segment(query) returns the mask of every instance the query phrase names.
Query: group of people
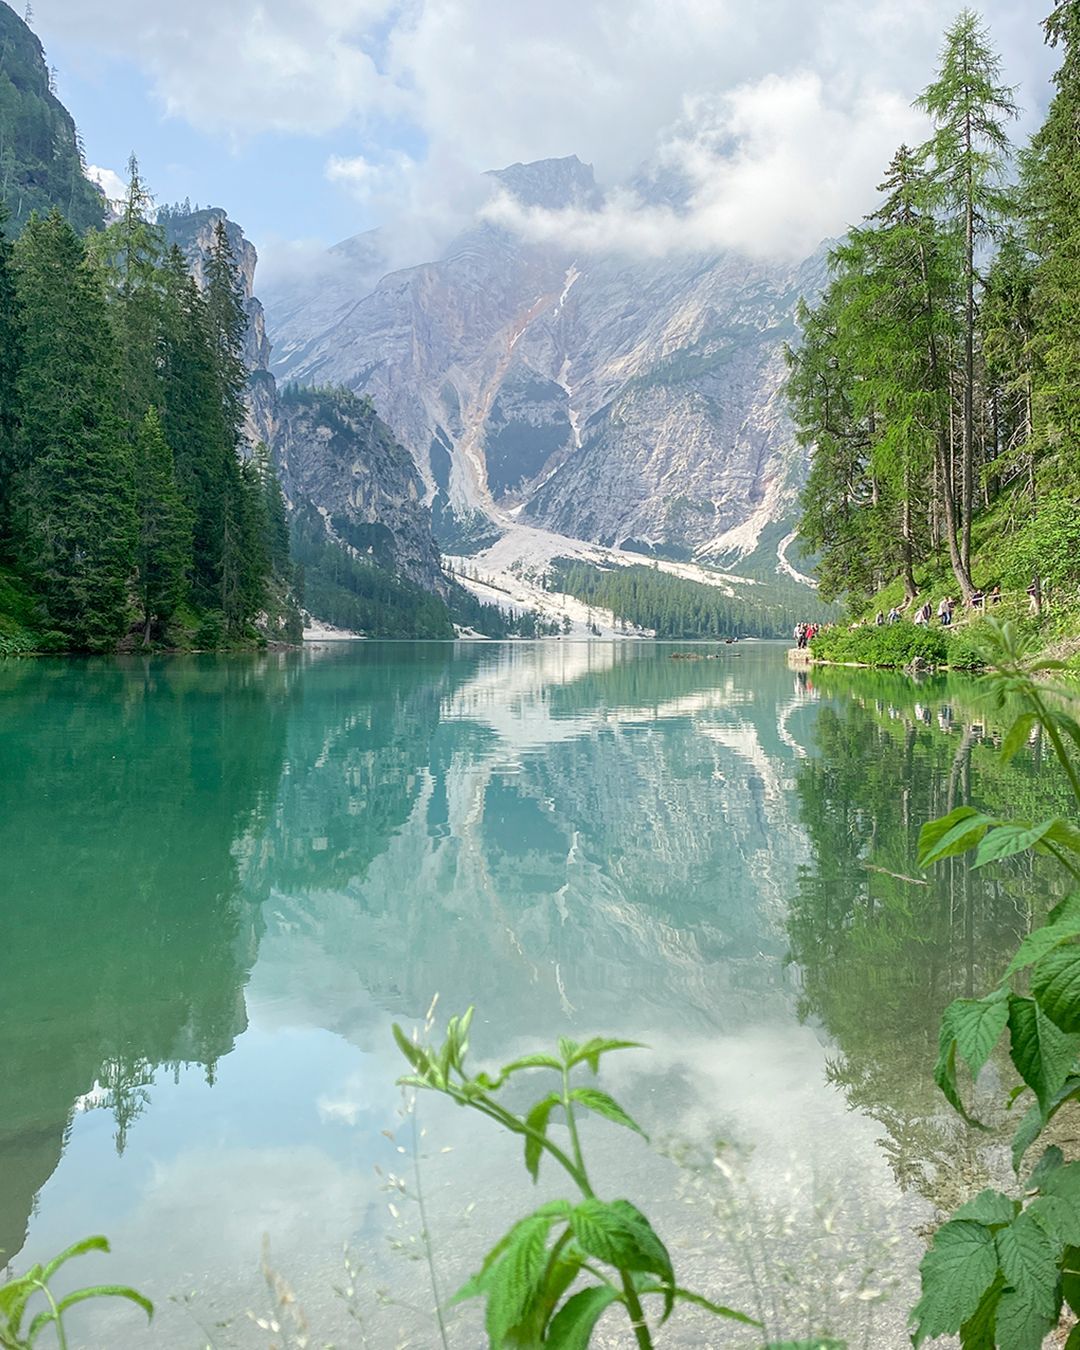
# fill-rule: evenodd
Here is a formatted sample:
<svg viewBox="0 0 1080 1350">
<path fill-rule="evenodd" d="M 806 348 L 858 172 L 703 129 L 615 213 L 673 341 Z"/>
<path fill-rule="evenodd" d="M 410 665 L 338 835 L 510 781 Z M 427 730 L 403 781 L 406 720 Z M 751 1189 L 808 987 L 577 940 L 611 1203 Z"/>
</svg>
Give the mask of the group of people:
<svg viewBox="0 0 1080 1350">
<path fill-rule="evenodd" d="M 1002 597 L 1000 584 L 996 584 L 988 593 L 979 588 L 973 592 L 967 603 L 969 609 L 975 613 L 985 612 L 987 604 L 995 605 L 1001 601 Z M 941 627 L 952 627 L 954 613 L 957 607 L 957 601 L 951 596 L 945 596 L 939 602 L 936 612 Z M 927 600 L 914 612 L 913 621 L 918 626 L 927 626 L 931 624 L 935 613 L 931 601 Z M 899 623 L 903 616 L 898 606 L 892 606 L 887 615 L 882 611 L 878 611 L 875 620 L 876 626 Z"/>
<path fill-rule="evenodd" d="M 797 644 L 798 649 L 806 649 L 813 638 L 820 630 L 820 625 L 802 622 L 796 625 L 793 635 Z"/>
</svg>

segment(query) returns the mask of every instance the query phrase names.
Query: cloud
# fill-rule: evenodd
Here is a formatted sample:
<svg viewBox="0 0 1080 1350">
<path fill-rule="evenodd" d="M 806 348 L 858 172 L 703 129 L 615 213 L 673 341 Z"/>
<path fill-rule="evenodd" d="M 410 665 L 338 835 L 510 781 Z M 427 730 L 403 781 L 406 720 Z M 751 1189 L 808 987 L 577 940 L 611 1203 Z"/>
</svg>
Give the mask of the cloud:
<svg viewBox="0 0 1080 1350">
<path fill-rule="evenodd" d="M 821 240 L 859 218 L 865 211 L 868 194 L 900 140 L 918 140 L 927 130 L 921 118 L 891 90 L 863 89 L 847 105 L 834 102 L 822 78 L 809 71 L 787 76 L 770 75 L 715 98 L 689 101 L 682 121 L 661 146 L 654 162 L 667 180 L 683 184 L 685 198 L 676 206 L 652 203 L 639 191 L 612 192 L 601 210 L 527 210 L 504 193 L 485 209 L 485 216 L 527 237 L 586 251 L 625 252 L 650 256 L 735 249 L 753 256 L 807 257 Z"/>
<path fill-rule="evenodd" d="M 127 193 L 127 182 L 112 169 L 89 164 L 86 169 L 87 178 L 100 186 L 106 197 L 112 203 L 123 199 Z"/>
<path fill-rule="evenodd" d="M 574 153 L 595 165 L 601 183 L 626 183 L 643 160 L 665 161 L 686 180 L 689 196 L 679 211 L 620 192 L 601 215 L 522 213 L 504 200 L 494 217 L 535 237 L 569 237 L 585 248 L 611 241 L 649 253 L 727 243 L 761 250 L 798 251 L 810 238 L 836 234 L 868 208 L 885 162 L 900 140 L 918 133 L 909 103 L 932 76 L 945 27 L 955 15 L 957 0 L 761 0 L 749 7 L 737 0 L 552 0 L 540 5 L 484 0 L 190 0 L 183 6 L 146 5 L 139 0 L 40 0 L 41 20 L 52 33 L 133 61 L 148 74 L 165 109 L 203 131 L 237 142 L 266 131 L 335 138 L 317 149 L 332 185 L 363 202 L 369 219 L 390 220 L 394 236 L 411 212 L 434 211 L 438 238 L 477 194 L 477 174 L 508 163 Z M 1029 130 L 1047 96 L 1045 78 L 1055 59 L 1044 51 L 1037 16 L 1011 0 L 990 0 L 983 6 L 1010 80 L 1022 85 Z"/>
</svg>

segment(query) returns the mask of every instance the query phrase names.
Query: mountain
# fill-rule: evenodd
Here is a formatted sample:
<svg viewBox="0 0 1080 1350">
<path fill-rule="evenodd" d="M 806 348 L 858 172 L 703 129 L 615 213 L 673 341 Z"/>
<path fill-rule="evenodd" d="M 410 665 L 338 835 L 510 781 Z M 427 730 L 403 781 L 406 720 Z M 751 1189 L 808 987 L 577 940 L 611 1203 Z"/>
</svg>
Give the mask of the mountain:
<svg viewBox="0 0 1080 1350">
<path fill-rule="evenodd" d="M 266 298 L 277 378 L 300 383 L 340 383 L 368 396 L 414 457 L 439 539 L 456 552 L 476 551 L 513 524 L 530 524 L 580 541 L 726 565 L 755 552 L 765 530 L 791 518 L 806 468 L 805 453 L 796 446 L 780 390 L 785 376 L 784 343 L 795 338 L 794 309 L 800 294 L 817 292 L 825 276 L 823 253 L 797 266 L 761 264 L 736 255 L 643 260 L 627 256 L 578 254 L 558 245 L 532 243 L 481 217 L 432 261 L 372 279 L 390 245 L 376 230 L 336 247 L 306 289 L 295 282 Z M 529 208 L 589 212 L 603 201 L 590 167 L 571 157 L 515 165 L 488 175 L 493 188 Z"/>
<path fill-rule="evenodd" d="M 102 192 L 86 178 L 80 141 L 71 115 L 55 96 L 42 45 L 24 21 L 0 0 L 0 198 L 10 214 L 9 233 L 17 233 L 33 210 L 44 214 L 54 207 L 59 208 L 79 232 L 105 224 L 106 203 Z"/>
<path fill-rule="evenodd" d="M 431 530 L 431 515 L 423 504 L 424 486 L 411 458 L 368 400 L 339 387 L 297 387 L 280 392 L 268 367 L 271 353 L 262 305 L 254 290 L 258 254 L 241 227 L 218 206 L 194 210 L 167 207 L 158 212 L 168 245 L 179 245 L 196 280 L 202 285 L 218 222 L 224 225 L 236 262 L 248 322 L 244 355 L 249 369 L 246 436 L 251 447 L 261 442 L 268 447 L 288 504 L 294 556 L 304 567 L 308 606 L 316 618 L 386 636 L 451 636 L 453 631 L 445 603 L 451 592 Z"/>
</svg>

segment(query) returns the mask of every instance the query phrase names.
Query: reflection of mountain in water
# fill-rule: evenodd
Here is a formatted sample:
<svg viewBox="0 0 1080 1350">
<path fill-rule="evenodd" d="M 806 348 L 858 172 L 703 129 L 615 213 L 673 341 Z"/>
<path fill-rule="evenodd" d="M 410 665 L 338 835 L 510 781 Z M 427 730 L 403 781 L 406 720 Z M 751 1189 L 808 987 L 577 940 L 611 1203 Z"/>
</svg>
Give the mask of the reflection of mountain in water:
<svg viewBox="0 0 1080 1350">
<path fill-rule="evenodd" d="M 358 666 L 341 661 L 341 692 L 328 700 L 321 681 L 309 725 L 302 698 L 290 728 L 288 764 L 261 885 L 272 892 L 274 916 L 262 948 L 257 985 L 267 999 L 286 1000 L 314 1022 L 357 1034 L 375 1005 L 406 1016 L 420 1015 L 436 988 L 448 1007 L 476 1001 L 507 1033 L 535 1032 L 563 1016 L 588 1022 L 637 1006 L 655 1027 L 676 1007 L 696 1007 L 703 1028 L 741 1020 L 745 1007 L 779 995 L 784 889 L 803 847 L 784 798 L 792 750 L 777 737 L 776 704 L 789 679 L 777 663 L 762 664 L 759 692 L 734 679 L 728 661 L 672 663 L 652 647 L 553 644 L 475 648 L 467 661 L 433 655 L 426 683 L 400 684 L 418 676 L 412 659 L 398 671 L 388 646 L 384 679 L 376 667 L 372 711 L 348 699 Z"/>
<path fill-rule="evenodd" d="M 904 677 L 822 672 L 815 674 L 823 692 L 837 697 L 820 709 L 814 732 L 816 754 L 800 763 L 797 779 L 801 818 L 811 841 L 813 861 L 802 870 L 788 925 L 793 960 L 802 968 L 805 1015 L 820 1019 L 839 1047 L 830 1073 L 852 1104 L 880 1121 L 888 1132 L 883 1144 L 901 1185 L 915 1184 L 937 1198 L 956 1164 L 956 1141 L 948 1141 L 953 1123 L 932 1080 L 941 1011 L 955 997 L 977 995 L 996 984 L 1014 946 L 1030 922 L 1029 911 L 1054 902 L 1048 871 L 1026 857 L 973 873 L 964 859 L 951 859 L 924 876 L 916 863 L 919 831 L 924 823 L 966 802 L 990 811 L 1031 809 L 1034 819 L 1048 813 L 1053 787 L 1029 760 L 1004 766 L 972 696 L 972 682 L 938 681 L 919 687 Z"/>
<path fill-rule="evenodd" d="M 0 947 L 0 1061 L 5 1069 L 0 1111 L 0 1249 L 7 1261 L 21 1249 L 35 1196 L 60 1160 L 74 1108 L 107 1104 L 116 1116 L 118 1146 L 146 1101 L 146 1086 L 158 1065 L 201 1065 L 209 1075 L 246 1024 L 243 988 L 256 954 L 260 920 L 255 898 L 238 887 L 238 858 L 254 848 L 280 774 L 286 704 L 296 659 L 272 657 L 256 660 L 7 663 L 0 686 L 0 855 L 4 860 L 4 939 Z"/>
</svg>

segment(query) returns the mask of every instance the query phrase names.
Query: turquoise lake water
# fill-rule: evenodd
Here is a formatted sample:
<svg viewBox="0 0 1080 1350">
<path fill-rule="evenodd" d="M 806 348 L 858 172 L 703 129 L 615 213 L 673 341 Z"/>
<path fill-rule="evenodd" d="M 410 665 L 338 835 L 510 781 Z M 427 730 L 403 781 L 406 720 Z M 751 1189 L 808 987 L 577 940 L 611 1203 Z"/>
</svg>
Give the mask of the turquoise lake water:
<svg viewBox="0 0 1080 1350">
<path fill-rule="evenodd" d="M 403 1068 L 389 1026 L 420 1024 L 437 993 L 436 1019 L 475 1003 L 474 1054 L 495 1062 L 566 1035 L 613 1034 L 649 1045 L 611 1060 L 601 1078 L 651 1133 L 652 1147 L 600 1120 L 584 1131 L 605 1194 L 633 1197 L 669 1242 L 684 1283 L 762 1317 L 775 1336 L 830 1329 L 870 1347 L 901 1346 L 927 1219 L 995 1165 L 994 1149 L 956 1129 L 930 1082 L 939 1013 L 952 996 L 987 984 L 1054 885 L 1038 871 L 918 874 L 914 851 L 921 822 L 965 799 L 1012 808 L 1045 790 L 1034 750 L 1004 771 L 970 683 L 788 669 L 782 646 L 545 642 L 533 644 L 339 643 L 259 656 L 0 663 L 0 1245 L 17 1270 L 92 1232 L 108 1234 L 114 1254 L 86 1258 L 71 1280 L 124 1279 L 159 1305 L 152 1328 L 122 1305 L 75 1316 L 73 1346 L 167 1347 L 301 1345 L 312 1345 L 437 1346 L 415 1198 L 420 1175 L 441 1291 L 451 1292 L 505 1227 L 536 1200 L 513 1143 L 486 1121 L 425 1098 L 411 1111 L 394 1081 Z M 661 1345 L 753 1345 L 728 1328 L 688 1312 Z M 294 1291 L 293 1321 L 276 1334 L 263 1262 Z M 472 1309 L 452 1314 L 451 1345 L 482 1343 Z M 615 1320 L 604 1344 L 627 1343 Z"/>
</svg>

